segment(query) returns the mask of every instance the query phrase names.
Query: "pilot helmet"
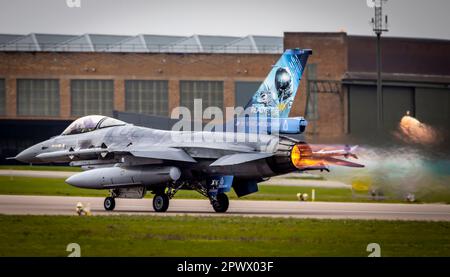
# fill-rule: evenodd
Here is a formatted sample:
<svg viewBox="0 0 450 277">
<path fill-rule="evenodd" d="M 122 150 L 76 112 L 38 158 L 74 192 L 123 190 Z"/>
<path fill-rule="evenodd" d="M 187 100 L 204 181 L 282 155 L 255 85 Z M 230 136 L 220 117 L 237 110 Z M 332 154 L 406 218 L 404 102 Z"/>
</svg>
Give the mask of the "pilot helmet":
<svg viewBox="0 0 450 277">
<path fill-rule="evenodd" d="M 291 83 L 291 76 L 288 71 L 284 68 L 280 67 L 276 72 L 275 77 L 275 86 L 277 91 L 279 95 L 284 93 L 288 90 L 290 89 Z"/>
</svg>

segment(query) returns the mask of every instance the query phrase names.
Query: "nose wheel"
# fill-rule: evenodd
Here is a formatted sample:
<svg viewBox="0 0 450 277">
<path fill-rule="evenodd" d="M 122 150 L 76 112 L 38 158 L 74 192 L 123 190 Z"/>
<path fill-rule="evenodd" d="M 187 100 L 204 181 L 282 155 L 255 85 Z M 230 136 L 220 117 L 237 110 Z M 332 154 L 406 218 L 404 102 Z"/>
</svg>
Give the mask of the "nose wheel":
<svg viewBox="0 0 450 277">
<path fill-rule="evenodd" d="M 164 193 L 159 193 L 161 194 L 155 194 L 154 198 L 153 199 L 153 207 L 156 213 L 157 212 L 166 212 L 169 206 L 169 199 L 168 195 Z"/>
<path fill-rule="evenodd" d="M 115 206 L 115 199 L 112 197 L 106 197 L 104 201 L 104 206 L 105 210 L 110 211 L 114 210 Z"/>
</svg>

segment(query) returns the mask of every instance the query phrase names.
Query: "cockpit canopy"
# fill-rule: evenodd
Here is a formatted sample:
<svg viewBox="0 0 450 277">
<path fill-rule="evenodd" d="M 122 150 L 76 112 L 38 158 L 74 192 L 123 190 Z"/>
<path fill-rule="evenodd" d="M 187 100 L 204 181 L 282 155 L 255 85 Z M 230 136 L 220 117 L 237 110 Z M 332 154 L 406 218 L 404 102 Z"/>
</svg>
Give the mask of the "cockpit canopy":
<svg viewBox="0 0 450 277">
<path fill-rule="evenodd" d="M 84 133 L 103 128 L 115 126 L 125 125 L 126 123 L 122 121 L 112 118 L 104 116 L 98 115 L 91 115 L 83 117 L 78 119 L 73 122 L 63 131 L 62 135 L 68 135 Z"/>
</svg>

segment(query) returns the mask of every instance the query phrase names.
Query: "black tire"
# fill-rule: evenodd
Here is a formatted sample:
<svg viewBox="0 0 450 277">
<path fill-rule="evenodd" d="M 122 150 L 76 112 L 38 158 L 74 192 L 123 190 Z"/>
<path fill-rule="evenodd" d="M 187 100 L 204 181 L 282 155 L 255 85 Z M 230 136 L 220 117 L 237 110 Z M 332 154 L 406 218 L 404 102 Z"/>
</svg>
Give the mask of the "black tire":
<svg viewBox="0 0 450 277">
<path fill-rule="evenodd" d="M 110 211 L 114 210 L 115 206 L 115 199 L 112 197 L 106 197 L 104 201 L 104 206 L 105 210 Z"/>
<path fill-rule="evenodd" d="M 169 206 L 169 196 L 168 198 L 167 194 L 156 194 L 153 199 L 153 207 L 156 213 L 157 212 L 166 212 Z"/>
<path fill-rule="evenodd" d="M 213 202 L 213 205 L 212 205 L 216 213 L 223 213 L 227 211 L 229 206 L 229 201 L 228 196 L 224 193 L 219 193 L 216 198 L 216 201 Z"/>
</svg>

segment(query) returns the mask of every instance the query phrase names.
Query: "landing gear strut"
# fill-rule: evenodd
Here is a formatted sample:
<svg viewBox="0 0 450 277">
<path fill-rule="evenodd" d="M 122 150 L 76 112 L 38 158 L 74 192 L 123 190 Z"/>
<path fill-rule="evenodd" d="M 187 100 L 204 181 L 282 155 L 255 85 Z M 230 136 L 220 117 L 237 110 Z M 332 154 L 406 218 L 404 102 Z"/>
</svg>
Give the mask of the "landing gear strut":
<svg viewBox="0 0 450 277">
<path fill-rule="evenodd" d="M 156 212 L 166 212 L 169 206 L 169 197 L 167 194 L 163 193 L 156 193 L 153 199 L 153 207 Z"/>
<path fill-rule="evenodd" d="M 115 199 L 112 197 L 106 197 L 104 201 L 104 206 L 105 210 L 110 211 L 114 210 L 115 206 Z"/>
<path fill-rule="evenodd" d="M 226 212 L 229 206 L 229 201 L 228 196 L 224 193 L 218 193 L 215 200 L 212 200 L 212 205 L 214 210 L 219 213 L 223 213 Z"/>
<path fill-rule="evenodd" d="M 184 182 L 176 183 L 168 184 L 168 186 L 163 188 L 158 188 L 152 191 L 153 194 L 155 194 L 153 198 L 153 207 L 156 212 L 165 212 L 168 210 L 170 199 L 172 199 L 179 189 L 180 190 L 183 186 L 186 189 L 194 190 L 206 197 L 209 198 L 211 204 L 214 210 L 219 213 L 223 213 L 227 211 L 229 207 L 229 201 L 228 196 L 224 193 L 218 193 L 218 182 L 215 182 L 208 186 L 199 182 L 194 182 L 190 183 Z"/>
</svg>

